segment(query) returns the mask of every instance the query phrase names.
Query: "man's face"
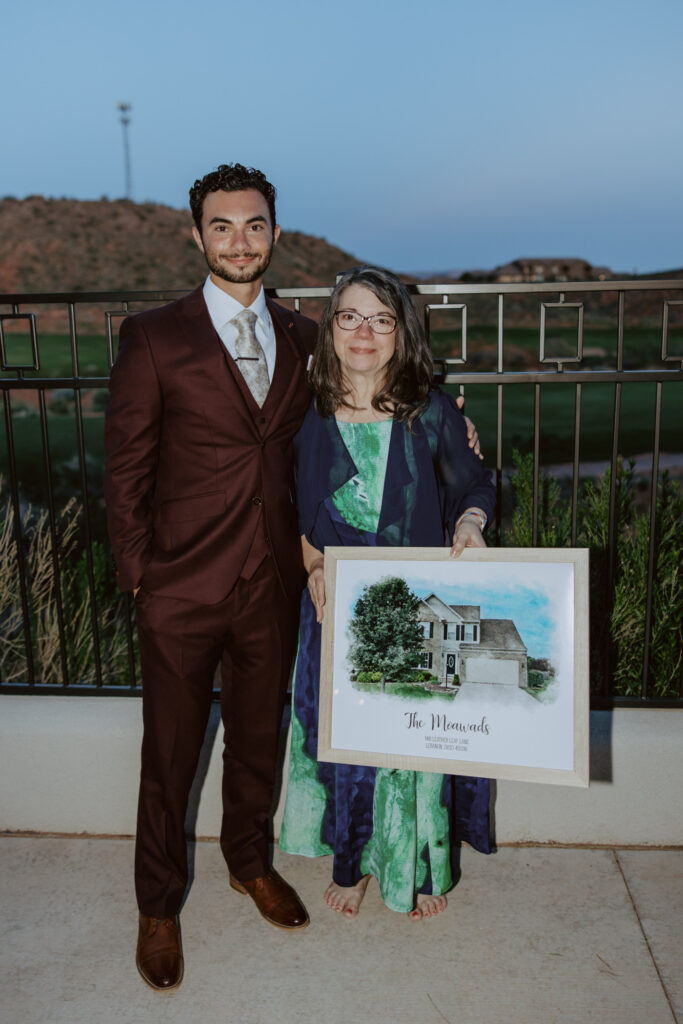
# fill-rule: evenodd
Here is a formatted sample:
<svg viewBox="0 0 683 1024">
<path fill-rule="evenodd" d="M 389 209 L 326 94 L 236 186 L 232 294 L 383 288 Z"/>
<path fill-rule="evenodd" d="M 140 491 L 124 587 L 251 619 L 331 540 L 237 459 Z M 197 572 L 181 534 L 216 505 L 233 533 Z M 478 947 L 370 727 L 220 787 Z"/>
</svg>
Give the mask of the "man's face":
<svg viewBox="0 0 683 1024">
<path fill-rule="evenodd" d="M 213 277 L 234 284 L 244 284 L 256 281 L 262 277 L 270 263 L 272 252 L 280 233 L 280 227 L 271 225 L 268 205 L 261 193 L 256 190 L 239 191 L 217 191 L 208 194 L 203 203 L 201 233 L 193 226 L 193 236 L 198 246 L 203 253 Z"/>
</svg>

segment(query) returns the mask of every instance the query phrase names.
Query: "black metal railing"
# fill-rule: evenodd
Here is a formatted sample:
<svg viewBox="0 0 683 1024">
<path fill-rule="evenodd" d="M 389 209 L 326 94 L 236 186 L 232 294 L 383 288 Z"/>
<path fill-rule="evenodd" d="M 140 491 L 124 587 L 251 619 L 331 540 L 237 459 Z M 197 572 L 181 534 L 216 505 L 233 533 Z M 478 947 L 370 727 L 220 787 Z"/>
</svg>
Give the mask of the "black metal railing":
<svg viewBox="0 0 683 1024">
<path fill-rule="evenodd" d="M 498 517 L 490 532 L 496 544 L 591 546 L 592 554 L 592 673 L 594 706 L 626 704 L 669 706 L 683 703 L 681 666 L 682 588 L 677 562 L 682 548 L 681 494 L 666 466 L 683 467 L 683 280 L 513 284 L 414 284 L 409 286 L 422 310 L 443 386 L 463 392 L 498 484 Z M 0 693 L 122 694 L 140 692 L 132 602 L 115 591 L 106 536 L 101 482 L 103 413 L 118 321 L 127 314 L 176 298 L 181 292 L 121 292 L 0 295 L 0 381 L 4 414 L 0 444 L 0 643 Z M 277 300 L 316 317 L 330 288 L 280 288 L 270 292 Z M 641 456 L 633 469 L 628 457 Z"/>
</svg>

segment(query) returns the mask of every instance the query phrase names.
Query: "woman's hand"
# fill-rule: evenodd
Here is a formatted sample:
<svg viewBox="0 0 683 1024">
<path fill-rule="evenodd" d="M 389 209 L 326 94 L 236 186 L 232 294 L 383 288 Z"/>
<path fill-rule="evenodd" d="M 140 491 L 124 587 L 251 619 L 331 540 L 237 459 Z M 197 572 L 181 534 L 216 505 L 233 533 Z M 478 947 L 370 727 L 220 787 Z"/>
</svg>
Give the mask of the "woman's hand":
<svg viewBox="0 0 683 1024">
<path fill-rule="evenodd" d="M 468 445 L 482 461 L 484 457 L 480 450 L 479 436 L 475 425 L 463 411 L 463 415 L 466 425 Z M 464 407 L 465 400 L 464 396 L 460 395 L 456 397 L 456 403 L 461 412 Z"/>
<path fill-rule="evenodd" d="M 463 551 L 467 547 L 486 547 L 480 526 L 474 519 L 465 519 L 457 526 L 453 536 L 453 541 L 450 553 L 451 558 L 457 558 Z"/>
<path fill-rule="evenodd" d="M 308 580 L 308 590 L 316 612 L 316 619 L 319 624 L 323 621 L 325 598 L 324 563 L 322 557 L 319 561 L 313 564 L 309 571 Z"/>
<path fill-rule="evenodd" d="M 308 590 L 316 612 L 317 623 L 323 622 L 323 610 L 325 603 L 324 558 L 322 553 L 307 541 L 306 535 L 301 535 L 301 542 L 304 567 L 308 574 Z"/>
</svg>

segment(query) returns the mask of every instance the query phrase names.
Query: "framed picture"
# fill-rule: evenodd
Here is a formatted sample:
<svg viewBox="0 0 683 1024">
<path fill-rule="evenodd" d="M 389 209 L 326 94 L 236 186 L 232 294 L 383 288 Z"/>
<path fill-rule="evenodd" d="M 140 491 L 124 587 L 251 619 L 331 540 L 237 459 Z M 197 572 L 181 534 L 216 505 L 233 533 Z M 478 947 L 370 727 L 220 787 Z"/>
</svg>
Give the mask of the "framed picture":
<svg viewBox="0 0 683 1024">
<path fill-rule="evenodd" d="M 457 559 L 451 559 L 447 548 L 326 547 L 325 554 L 326 603 L 323 624 L 318 758 L 325 761 L 578 786 L 588 786 L 589 684 L 588 653 L 588 551 L 584 549 L 468 549 Z"/>
</svg>

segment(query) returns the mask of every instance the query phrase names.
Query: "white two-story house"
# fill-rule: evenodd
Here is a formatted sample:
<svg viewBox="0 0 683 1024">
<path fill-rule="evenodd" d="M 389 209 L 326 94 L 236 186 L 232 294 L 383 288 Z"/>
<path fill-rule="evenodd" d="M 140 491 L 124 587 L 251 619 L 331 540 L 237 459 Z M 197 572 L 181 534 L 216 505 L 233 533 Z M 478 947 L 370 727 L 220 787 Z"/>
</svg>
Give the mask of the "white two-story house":
<svg viewBox="0 0 683 1024">
<path fill-rule="evenodd" d="M 434 593 L 420 602 L 419 615 L 424 634 L 424 653 L 421 667 L 427 669 L 446 687 L 466 683 L 491 683 L 524 687 L 528 683 L 527 650 L 512 619 L 481 619 L 480 606 L 448 605 Z"/>
</svg>

